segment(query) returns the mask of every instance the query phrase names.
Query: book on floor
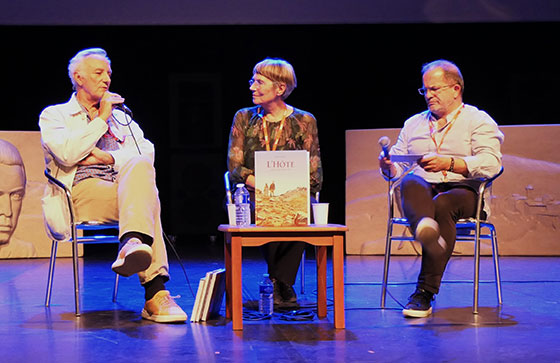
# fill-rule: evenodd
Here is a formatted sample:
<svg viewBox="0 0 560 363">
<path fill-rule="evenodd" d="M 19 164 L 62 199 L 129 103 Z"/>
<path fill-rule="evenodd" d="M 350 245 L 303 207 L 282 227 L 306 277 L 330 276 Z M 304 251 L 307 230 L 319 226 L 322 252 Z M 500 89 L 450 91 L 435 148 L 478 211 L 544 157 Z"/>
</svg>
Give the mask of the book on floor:
<svg viewBox="0 0 560 363">
<path fill-rule="evenodd" d="M 218 316 L 222 305 L 225 289 L 225 269 L 221 268 L 206 273 L 205 277 L 200 279 L 199 286 L 195 300 L 191 316 L 191 322 L 195 322 L 206 321 L 215 317 Z"/>
</svg>

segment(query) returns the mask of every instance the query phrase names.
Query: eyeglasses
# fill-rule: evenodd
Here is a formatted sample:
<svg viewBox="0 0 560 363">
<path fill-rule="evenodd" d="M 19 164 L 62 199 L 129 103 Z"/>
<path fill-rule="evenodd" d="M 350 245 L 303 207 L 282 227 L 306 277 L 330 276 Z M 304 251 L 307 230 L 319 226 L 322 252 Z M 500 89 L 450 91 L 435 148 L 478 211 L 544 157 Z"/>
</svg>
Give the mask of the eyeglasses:
<svg viewBox="0 0 560 363">
<path fill-rule="evenodd" d="M 427 94 L 429 91 L 433 93 L 437 93 L 442 90 L 446 88 L 449 88 L 454 86 L 458 83 L 455 83 L 455 84 L 438 87 L 429 87 L 427 88 L 423 87 L 418 89 L 418 93 L 423 96 Z"/>
<path fill-rule="evenodd" d="M 256 83 L 256 87 L 261 87 L 264 83 L 264 81 L 259 79 L 250 79 L 248 82 L 250 86 L 254 86 L 252 85 Z"/>
<path fill-rule="evenodd" d="M 266 81 L 261 79 L 257 79 L 251 78 L 248 82 L 250 87 L 254 85 L 255 84 L 257 88 L 259 88 L 264 85 L 265 85 Z M 268 80 L 277 86 L 279 83 L 271 80 L 267 78 L 265 79 Z"/>
</svg>

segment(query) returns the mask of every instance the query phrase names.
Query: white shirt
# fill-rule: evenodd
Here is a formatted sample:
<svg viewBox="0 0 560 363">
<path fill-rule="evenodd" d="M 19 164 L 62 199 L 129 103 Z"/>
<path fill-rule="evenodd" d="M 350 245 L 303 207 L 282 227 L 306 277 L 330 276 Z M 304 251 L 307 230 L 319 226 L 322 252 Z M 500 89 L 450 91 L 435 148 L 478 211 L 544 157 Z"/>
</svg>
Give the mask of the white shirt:
<svg viewBox="0 0 560 363">
<path fill-rule="evenodd" d="M 492 177 L 500 171 L 502 155 L 500 149 L 504 136 L 493 119 L 485 112 L 480 110 L 473 106 L 464 104 L 447 116 L 447 125 L 438 130 L 435 125 L 434 137 L 440 148 L 439 153 L 430 133 L 430 111 L 425 111 L 415 115 L 406 120 L 397 141 L 390 151 L 391 155 L 436 153 L 446 156 L 451 156 L 463 159 L 466 163 L 469 173 L 467 178 Z M 442 172 L 428 172 L 417 165 L 412 172 L 431 183 L 439 183 L 444 182 L 444 176 Z M 447 181 L 460 181 L 466 179 L 462 174 L 447 172 Z M 397 170 L 396 177 L 400 176 L 408 165 L 401 163 L 394 163 Z M 459 114 L 453 123 L 450 122 L 460 110 Z"/>
<path fill-rule="evenodd" d="M 39 123 L 46 164 L 53 175 L 71 189 L 78 162 L 85 158 L 94 148 L 97 142 L 106 132 L 110 126 L 111 131 L 119 141 L 119 150 L 109 151 L 115 160 L 114 169 L 118 171 L 122 165 L 132 157 L 139 155 L 134 138 L 137 142 L 142 154 L 154 161 L 154 146 L 150 141 L 144 138 L 143 132 L 136 122 L 130 120 L 123 112 L 113 111 L 113 118 L 117 118 L 121 125 L 110 118 L 108 122 L 98 117 L 88 122 L 88 116 L 77 100 L 74 93 L 67 103 L 50 106 L 44 109 L 41 113 Z M 131 131 L 126 125 L 129 121 L 134 137 L 133 139 Z"/>
</svg>

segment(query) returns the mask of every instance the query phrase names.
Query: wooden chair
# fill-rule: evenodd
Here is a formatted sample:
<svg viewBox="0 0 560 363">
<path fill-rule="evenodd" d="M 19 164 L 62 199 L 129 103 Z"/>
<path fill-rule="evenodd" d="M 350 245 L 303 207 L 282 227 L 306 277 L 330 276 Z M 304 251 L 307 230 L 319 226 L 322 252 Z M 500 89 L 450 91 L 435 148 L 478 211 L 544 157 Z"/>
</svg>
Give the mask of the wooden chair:
<svg viewBox="0 0 560 363">
<path fill-rule="evenodd" d="M 66 197 L 67 207 L 69 212 L 71 227 L 71 238 L 67 242 L 72 243 L 73 276 L 74 282 L 75 315 L 80 316 L 80 290 L 78 260 L 78 244 L 119 243 L 118 235 L 113 234 L 99 233 L 97 232 L 119 229 L 118 223 L 101 223 L 93 221 L 81 222 L 76 221 L 71 192 L 63 183 L 51 175 L 48 169 L 45 169 L 44 173 L 49 183 L 62 190 Z M 59 241 L 54 239 L 52 241 L 47 287 L 45 299 L 45 307 L 50 307 L 52 289 L 56 259 L 57 249 Z M 115 278 L 112 301 L 116 302 L 118 290 L 119 275 L 115 273 Z M 80 236 L 77 231 L 87 232 L 88 236 Z"/>
<path fill-rule="evenodd" d="M 496 232 L 493 224 L 485 220 L 485 214 L 483 210 L 483 202 L 485 191 L 491 186 L 493 181 L 503 173 L 503 166 L 499 173 L 491 178 L 480 179 L 481 183 L 479 187 L 478 194 L 477 208 L 475 217 L 466 219 L 459 220 L 456 225 L 458 230 L 457 241 L 470 241 L 474 242 L 474 253 L 473 306 L 473 314 L 478 314 L 479 286 L 480 252 L 480 239 L 487 239 L 491 241 L 498 304 L 503 305 L 502 296 L 498 247 Z M 381 308 L 385 308 L 386 296 L 388 280 L 388 275 L 392 241 L 414 241 L 414 237 L 399 235 L 393 235 L 393 226 L 396 225 L 410 226 L 406 218 L 399 218 L 394 216 L 394 209 L 396 189 L 400 184 L 402 177 L 390 183 L 388 197 L 388 218 L 385 253 L 381 298 Z M 484 229 L 488 231 L 487 233 L 481 233 Z"/>
</svg>

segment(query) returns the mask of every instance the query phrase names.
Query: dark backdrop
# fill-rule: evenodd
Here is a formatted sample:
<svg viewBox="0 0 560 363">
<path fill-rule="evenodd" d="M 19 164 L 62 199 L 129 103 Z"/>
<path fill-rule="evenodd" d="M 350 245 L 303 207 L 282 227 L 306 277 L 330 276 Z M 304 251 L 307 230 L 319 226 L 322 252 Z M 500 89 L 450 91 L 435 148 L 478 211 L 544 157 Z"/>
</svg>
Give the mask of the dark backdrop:
<svg viewBox="0 0 560 363">
<path fill-rule="evenodd" d="M 318 120 L 325 181 L 321 197 L 331 203 L 330 221 L 344 224 L 345 192 L 345 129 L 400 127 L 406 118 L 426 107 L 416 90 L 420 85 L 420 68 L 423 63 L 442 57 L 458 63 L 465 78 L 465 101 L 487 111 L 501 125 L 559 123 L 556 105 L 560 77 L 556 70 L 559 60 L 557 45 L 558 23 L 529 23 L 314 25 L 139 26 L 1 26 L 0 33 L 3 44 L 0 64 L 2 71 L 2 130 L 37 130 L 38 115 L 46 105 L 65 102 L 72 92 L 67 73 L 67 61 L 80 49 L 96 46 L 106 48 L 112 61 L 113 77 L 111 89 L 122 94 L 147 136 L 156 146 L 156 160 L 164 227 L 170 235 L 215 236 L 217 225 L 227 219 L 221 207 L 228 135 L 233 115 L 237 109 L 252 105 L 247 83 L 254 64 L 266 57 L 282 57 L 294 64 L 299 86 L 287 100 L 291 105 L 312 112 Z M 539 140 L 527 140 L 528 147 Z"/>
</svg>

